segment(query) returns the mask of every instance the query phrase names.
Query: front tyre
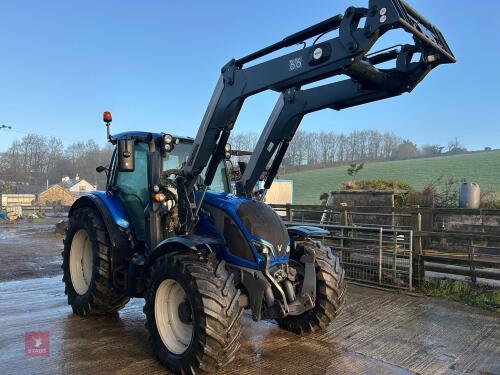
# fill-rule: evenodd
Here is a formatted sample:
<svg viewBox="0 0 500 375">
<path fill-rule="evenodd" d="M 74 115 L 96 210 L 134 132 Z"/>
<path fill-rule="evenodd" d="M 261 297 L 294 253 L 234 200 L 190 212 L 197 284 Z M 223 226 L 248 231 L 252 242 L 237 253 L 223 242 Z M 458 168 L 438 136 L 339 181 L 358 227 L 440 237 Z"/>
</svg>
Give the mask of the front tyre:
<svg viewBox="0 0 500 375">
<path fill-rule="evenodd" d="M 101 315 L 115 312 L 124 306 L 130 300 L 125 293 L 116 291 L 113 287 L 111 276 L 111 246 L 106 228 L 99 214 L 92 208 L 84 207 L 76 210 L 70 218 L 64 241 L 64 249 L 62 253 L 63 261 L 62 265 L 63 273 L 63 281 L 65 285 L 65 292 L 68 297 L 68 303 L 72 308 L 75 314 L 85 316 L 89 314 Z"/>
<path fill-rule="evenodd" d="M 296 243 L 296 247 L 292 252 L 290 256 L 290 266 L 296 266 L 299 276 L 303 272 L 304 266 L 300 261 L 305 251 L 314 253 L 315 259 L 316 281 L 316 299 L 314 308 L 307 311 L 300 315 L 294 316 L 291 315 L 286 317 L 277 319 L 278 325 L 283 329 L 299 334 L 305 334 L 313 332 L 320 329 L 325 329 L 328 324 L 334 320 L 344 307 L 346 296 L 346 284 L 344 271 L 339 262 L 339 258 L 334 255 L 330 248 L 326 247 L 320 242 L 307 239 Z M 296 286 L 298 290 L 301 285 Z"/>
<path fill-rule="evenodd" d="M 231 362 L 240 346 L 239 339 L 241 332 L 240 318 L 242 313 L 238 299 L 241 292 L 234 286 L 234 276 L 227 271 L 224 261 L 218 262 L 213 255 L 206 256 L 184 252 L 176 252 L 159 257 L 150 268 L 146 284 L 146 294 L 144 311 L 147 318 L 147 326 L 153 338 L 155 352 L 160 361 L 166 366 L 177 373 L 186 374 L 215 371 Z"/>
</svg>

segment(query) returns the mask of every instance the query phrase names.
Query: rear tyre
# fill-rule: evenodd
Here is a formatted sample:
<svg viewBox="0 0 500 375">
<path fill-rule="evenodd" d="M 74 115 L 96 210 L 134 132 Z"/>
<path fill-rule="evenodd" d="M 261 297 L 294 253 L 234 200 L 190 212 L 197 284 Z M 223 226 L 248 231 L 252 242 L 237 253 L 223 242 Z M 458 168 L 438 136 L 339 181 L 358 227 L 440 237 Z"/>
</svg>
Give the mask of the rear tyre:
<svg viewBox="0 0 500 375">
<path fill-rule="evenodd" d="M 173 371 L 180 374 L 188 374 L 213 371 L 225 366 L 233 360 L 240 346 L 241 325 L 240 318 L 243 311 L 239 305 L 240 291 L 235 288 L 233 275 L 227 271 L 224 261 L 218 262 L 213 255 L 206 257 L 196 254 L 184 252 L 177 252 L 159 257 L 150 268 L 146 284 L 147 290 L 144 309 L 147 319 L 147 326 L 153 338 L 155 353 L 162 363 Z"/>
<path fill-rule="evenodd" d="M 112 280 L 110 243 L 106 229 L 102 220 L 96 211 L 91 208 L 79 208 L 70 217 L 64 241 L 64 249 L 62 253 L 63 261 L 62 267 L 63 271 L 63 281 L 65 285 L 65 292 L 68 297 L 68 303 L 72 308 L 75 314 L 85 316 L 89 314 L 101 315 L 115 312 L 124 306 L 129 300 L 128 296 L 115 290 L 112 285 Z"/>
<path fill-rule="evenodd" d="M 296 265 L 298 270 L 298 274 L 303 273 L 304 266 L 300 261 L 305 249 L 311 250 L 315 254 L 316 282 L 316 296 L 315 307 L 298 316 L 289 316 L 282 318 L 276 319 L 280 328 L 299 334 L 307 334 L 327 327 L 329 323 L 333 321 L 343 308 L 345 303 L 346 295 L 346 284 L 344 270 L 340 265 L 339 258 L 334 255 L 329 247 L 325 247 L 320 241 L 306 240 L 298 244 L 296 249 L 290 254 L 290 265 Z M 298 292 L 300 284 L 296 286 Z"/>
</svg>

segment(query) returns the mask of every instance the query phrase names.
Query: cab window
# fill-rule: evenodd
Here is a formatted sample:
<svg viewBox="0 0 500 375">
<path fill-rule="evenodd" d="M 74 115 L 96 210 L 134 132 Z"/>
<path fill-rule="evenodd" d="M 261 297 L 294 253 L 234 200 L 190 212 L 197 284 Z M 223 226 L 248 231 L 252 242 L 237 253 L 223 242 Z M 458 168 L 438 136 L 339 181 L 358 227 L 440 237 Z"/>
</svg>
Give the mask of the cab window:
<svg viewBox="0 0 500 375">
<path fill-rule="evenodd" d="M 147 176 L 147 145 L 144 143 L 137 143 L 135 147 L 135 170 L 132 172 L 120 172 L 116 168 L 116 176 L 115 185 L 118 189 L 118 196 L 124 205 L 128 215 L 132 222 L 132 226 L 137 239 L 145 242 L 145 228 L 144 211 L 148 203 L 149 198 Z"/>
</svg>

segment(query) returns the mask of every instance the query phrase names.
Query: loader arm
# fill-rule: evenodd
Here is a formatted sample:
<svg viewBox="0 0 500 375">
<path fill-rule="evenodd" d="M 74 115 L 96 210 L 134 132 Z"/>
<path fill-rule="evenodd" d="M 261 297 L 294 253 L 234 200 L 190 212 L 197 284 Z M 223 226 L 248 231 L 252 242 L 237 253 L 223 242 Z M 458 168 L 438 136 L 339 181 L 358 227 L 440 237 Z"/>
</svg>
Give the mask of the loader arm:
<svg viewBox="0 0 500 375">
<path fill-rule="evenodd" d="M 255 178 L 265 167 L 265 160 L 278 145 L 285 150 L 303 114 L 331 106 L 352 106 L 392 96 L 401 91 L 404 81 L 411 85 L 406 91 L 418 83 L 410 62 L 402 62 L 402 52 L 387 52 L 368 59 L 367 54 L 379 38 L 392 29 L 402 29 L 413 35 L 414 45 L 405 48 L 415 53 L 421 53 L 420 68 L 429 70 L 443 63 L 454 63 L 455 59 L 440 31 L 402 0 L 370 0 L 368 8 L 348 8 L 344 14 L 333 17 L 289 36 L 279 42 L 264 48 L 238 60 L 233 59 L 222 68 L 221 74 L 194 141 L 192 153 L 182 168 L 182 180 L 188 194 L 192 192 L 199 174 L 206 168 L 204 179 L 205 190 L 211 184 L 218 165 L 225 155 L 224 149 L 245 99 L 266 90 L 273 90 L 284 94 L 280 99 L 284 104 L 287 95 L 304 96 L 299 102 L 304 101 L 305 107 L 298 111 L 299 104 L 293 105 L 291 109 L 278 103 L 262 137 L 264 141 L 278 140 L 266 153 L 261 146 L 254 154 L 253 167 L 246 173 L 245 184 L 250 185 Z M 316 36 L 320 36 L 334 30 L 338 30 L 338 36 L 296 51 L 247 67 L 248 63 Z M 300 91 L 301 86 L 341 74 L 346 74 L 363 85 L 362 92 L 357 84 L 349 80 L 337 86 L 328 85 L 313 91 Z M 392 60 L 397 62 L 398 75 L 378 70 L 373 64 Z M 288 116 L 292 124 L 280 119 L 287 117 L 287 112 L 295 112 L 295 116 Z M 189 204 L 198 212 L 202 199 L 195 204 Z M 366 18 L 364 27 L 359 26 L 362 18 Z M 323 94 L 331 97 L 322 99 Z M 426 74 L 420 73 L 420 80 Z M 248 186 L 243 189 L 247 194 Z M 266 154 L 259 158 L 259 153 Z M 333 93 L 340 89 L 341 93 Z"/>
<path fill-rule="evenodd" d="M 304 116 L 309 113 L 327 108 L 339 110 L 400 95 L 413 89 L 430 71 L 433 65 L 423 61 L 417 63 L 411 62 L 411 58 L 416 49 L 411 46 L 404 46 L 399 50 L 395 50 L 375 56 L 371 61 L 362 60 L 352 65 L 345 72 L 353 78 L 309 89 L 302 90 L 295 88 L 290 88 L 280 95 L 272 113 L 267 122 L 241 178 L 237 183 L 237 189 L 238 195 L 251 196 L 255 186 L 272 158 L 272 162 L 264 178 L 264 189 L 269 189 L 284 157 L 289 144 L 293 137 Z M 396 69 L 380 70 L 373 67 L 372 62 L 381 63 L 394 56 L 397 60 Z"/>
</svg>

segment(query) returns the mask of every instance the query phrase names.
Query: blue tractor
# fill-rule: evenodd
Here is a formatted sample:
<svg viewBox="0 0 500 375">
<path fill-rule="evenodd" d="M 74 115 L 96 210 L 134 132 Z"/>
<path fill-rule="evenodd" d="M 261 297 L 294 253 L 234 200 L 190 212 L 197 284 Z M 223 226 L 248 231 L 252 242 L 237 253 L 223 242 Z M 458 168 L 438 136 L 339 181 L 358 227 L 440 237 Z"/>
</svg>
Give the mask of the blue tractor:
<svg viewBox="0 0 500 375">
<path fill-rule="evenodd" d="M 120 310 L 132 297 L 145 298 L 144 310 L 158 359 L 174 372 L 182 374 L 216 370 L 232 361 L 240 347 L 241 315 L 246 309 L 254 320 L 273 319 L 284 329 L 301 335 L 325 328 L 341 312 L 346 296 L 344 272 L 332 250 L 313 238 L 326 234 L 322 229 L 308 226 L 287 226 L 263 199 L 277 173 L 288 146 L 305 114 L 327 108 L 338 110 L 396 96 L 410 91 L 434 68 L 441 64 L 454 63 L 455 59 L 439 30 L 402 0 L 370 0 L 368 8 L 348 8 L 344 14 L 332 17 L 240 59 L 228 62 L 224 67 L 195 139 L 165 133 L 129 132 L 114 135 L 110 133 L 111 113 L 103 113 L 109 140 L 115 147 L 109 166 L 96 169 L 107 174 L 106 190 L 82 196 L 71 207 L 63 254 L 63 280 L 69 304 L 77 315 L 107 314 Z M 235 182 L 228 172 L 232 157 L 239 154 L 227 142 L 245 98 L 269 89 L 281 93 L 248 163 L 240 163 L 240 175 Z M 413 36 L 413 43 L 369 53 L 379 38 L 387 32 L 399 28 Z M 248 64 L 297 43 L 305 47 L 259 63 Z M 318 85 L 302 86 L 338 75 L 347 75 L 346 79 Z M 336 30 L 338 35 L 320 43 L 320 37 Z M 313 38 L 314 42 L 309 47 L 304 42 Z M 260 180 L 264 189 L 255 189 Z"/>
</svg>

